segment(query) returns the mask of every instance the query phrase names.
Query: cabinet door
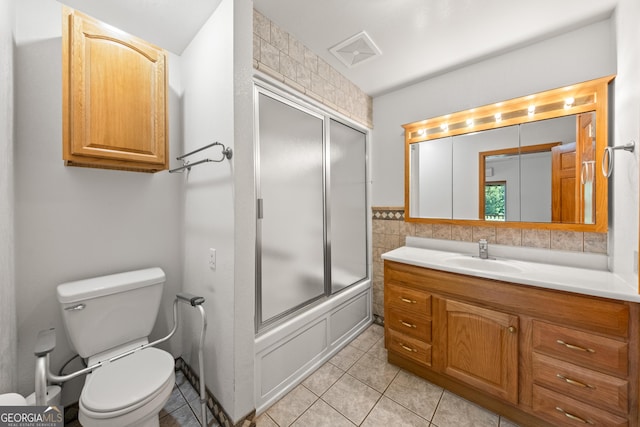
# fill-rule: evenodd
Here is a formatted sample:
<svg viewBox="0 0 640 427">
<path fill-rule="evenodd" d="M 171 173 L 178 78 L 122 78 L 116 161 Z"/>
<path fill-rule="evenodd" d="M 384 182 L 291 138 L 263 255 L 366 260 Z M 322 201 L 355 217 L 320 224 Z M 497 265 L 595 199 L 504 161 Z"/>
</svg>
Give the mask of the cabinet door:
<svg viewBox="0 0 640 427">
<path fill-rule="evenodd" d="M 513 315 L 452 300 L 442 300 L 439 305 L 438 321 L 439 339 L 439 350 L 442 356 L 441 367 L 444 373 L 479 389 L 513 403 L 518 403 L 518 317 Z"/>
<path fill-rule="evenodd" d="M 63 156 L 68 165 L 73 165 L 154 171 L 167 169 L 166 121 L 166 55 L 163 50 L 134 37 L 129 36 L 92 18 L 65 7 L 63 26 Z"/>
</svg>

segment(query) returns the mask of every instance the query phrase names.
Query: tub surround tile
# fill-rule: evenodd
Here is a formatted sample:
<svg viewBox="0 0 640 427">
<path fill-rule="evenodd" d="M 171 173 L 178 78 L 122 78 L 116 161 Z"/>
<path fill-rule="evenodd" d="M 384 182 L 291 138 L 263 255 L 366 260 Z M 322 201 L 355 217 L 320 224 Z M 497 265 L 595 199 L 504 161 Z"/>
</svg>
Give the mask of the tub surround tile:
<svg viewBox="0 0 640 427">
<path fill-rule="evenodd" d="M 254 67 L 299 92 L 308 96 L 330 108 L 344 115 L 369 128 L 373 128 L 373 115 L 372 98 L 364 93 L 335 69 L 305 46 L 289 33 L 271 21 L 264 15 L 254 9 L 253 25 L 255 38 L 253 43 L 254 49 L 253 58 L 257 62 Z"/>
<path fill-rule="evenodd" d="M 385 427 L 396 426 L 419 427 L 429 427 L 430 423 L 425 419 L 419 416 L 388 398 L 383 396 L 370 413 L 362 424 L 363 427 Z"/>
</svg>

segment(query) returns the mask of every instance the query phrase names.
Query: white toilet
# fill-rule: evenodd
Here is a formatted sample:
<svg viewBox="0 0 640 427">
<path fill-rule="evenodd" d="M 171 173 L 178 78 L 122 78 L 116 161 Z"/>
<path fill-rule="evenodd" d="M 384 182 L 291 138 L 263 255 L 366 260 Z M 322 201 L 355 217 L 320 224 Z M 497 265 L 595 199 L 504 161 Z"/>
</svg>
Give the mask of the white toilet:
<svg viewBox="0 0 640 427">
<path fill-rule="evenodd" d="M 57 296 L 62 308 L 62 314 L 70 342 L 80 356 L 87 359 L 88 366 L 110 358 L 148 343 L 148 336 L 154 326 L 160 303 L 166 275 L 159 267 L 88 279 L 62 284 L 57 287 Z M 99 426 L 159 426 L 158 415 L 170 396 L 175 383 L 174 360 L 171 354 L 152 346 L 103 365 L 87 376 L 79 401 L 79 421 L 84 427 Z"/>
</svg>

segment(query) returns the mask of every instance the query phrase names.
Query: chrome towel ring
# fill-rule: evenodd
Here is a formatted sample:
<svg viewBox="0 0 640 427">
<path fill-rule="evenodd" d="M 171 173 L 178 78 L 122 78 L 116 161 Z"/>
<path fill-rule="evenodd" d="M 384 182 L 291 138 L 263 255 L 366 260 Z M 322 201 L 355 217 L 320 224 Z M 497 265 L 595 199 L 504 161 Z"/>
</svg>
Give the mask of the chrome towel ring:
<svg viewBox="0 0 640 427">
<path fill-rule="evenodd" d="M 635 149 L 635 141 L 631 140 L 628 144 L 618 146 L 610 147 L 606 147 L 603 155 L 602 164 L 602 172 L 605 177 L 608 178 L 611 176 L 613 170 L 614 164 L 613 151 L 621 149 L 633 153 Z"/>
</svg>

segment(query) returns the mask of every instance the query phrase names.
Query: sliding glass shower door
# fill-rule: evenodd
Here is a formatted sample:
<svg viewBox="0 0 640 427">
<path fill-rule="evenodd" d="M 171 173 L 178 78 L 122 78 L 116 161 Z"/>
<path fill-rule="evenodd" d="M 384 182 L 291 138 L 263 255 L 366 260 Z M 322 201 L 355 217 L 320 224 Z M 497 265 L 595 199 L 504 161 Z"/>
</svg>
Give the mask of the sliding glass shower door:
<svg viewBox="0 0 640 427">
<path fill-rule="evenodd" d="M 302 106 L 286 98 L 262 89 L 256 89 L 256 185 L 257 189 L 256 304 L 256 330 L 272 324 L 312 302 L 329 295 L 367 278 L 366 215 L 366 139 L 364 133 L 334 120 L 319 112 Z"/>
<path fill-rule="evenodd" d="M 366 171 L 366 135 L 360 131 L 331 119 L 329 129 L 330 173 L 330 204 L 329 208 L 330 216 L 331 293 L 337 292 L 367 277 L 367 248 Z"/>
<path fill-rule="evenodd" d="M 260 318 L 265 321 L 286 313 L 307 302 L 324 295 L 324 241 L 323 226 L 324 222 L 323 173 L 323 119 L 308 112 L 292 106 L 285 102 L 260 93 L 259 98 L 258 138 L 259 168 L 258 230 L 260 239 L 258 264 L 260 269 L 257 276 L 261 296 Z"/>
</svg>

